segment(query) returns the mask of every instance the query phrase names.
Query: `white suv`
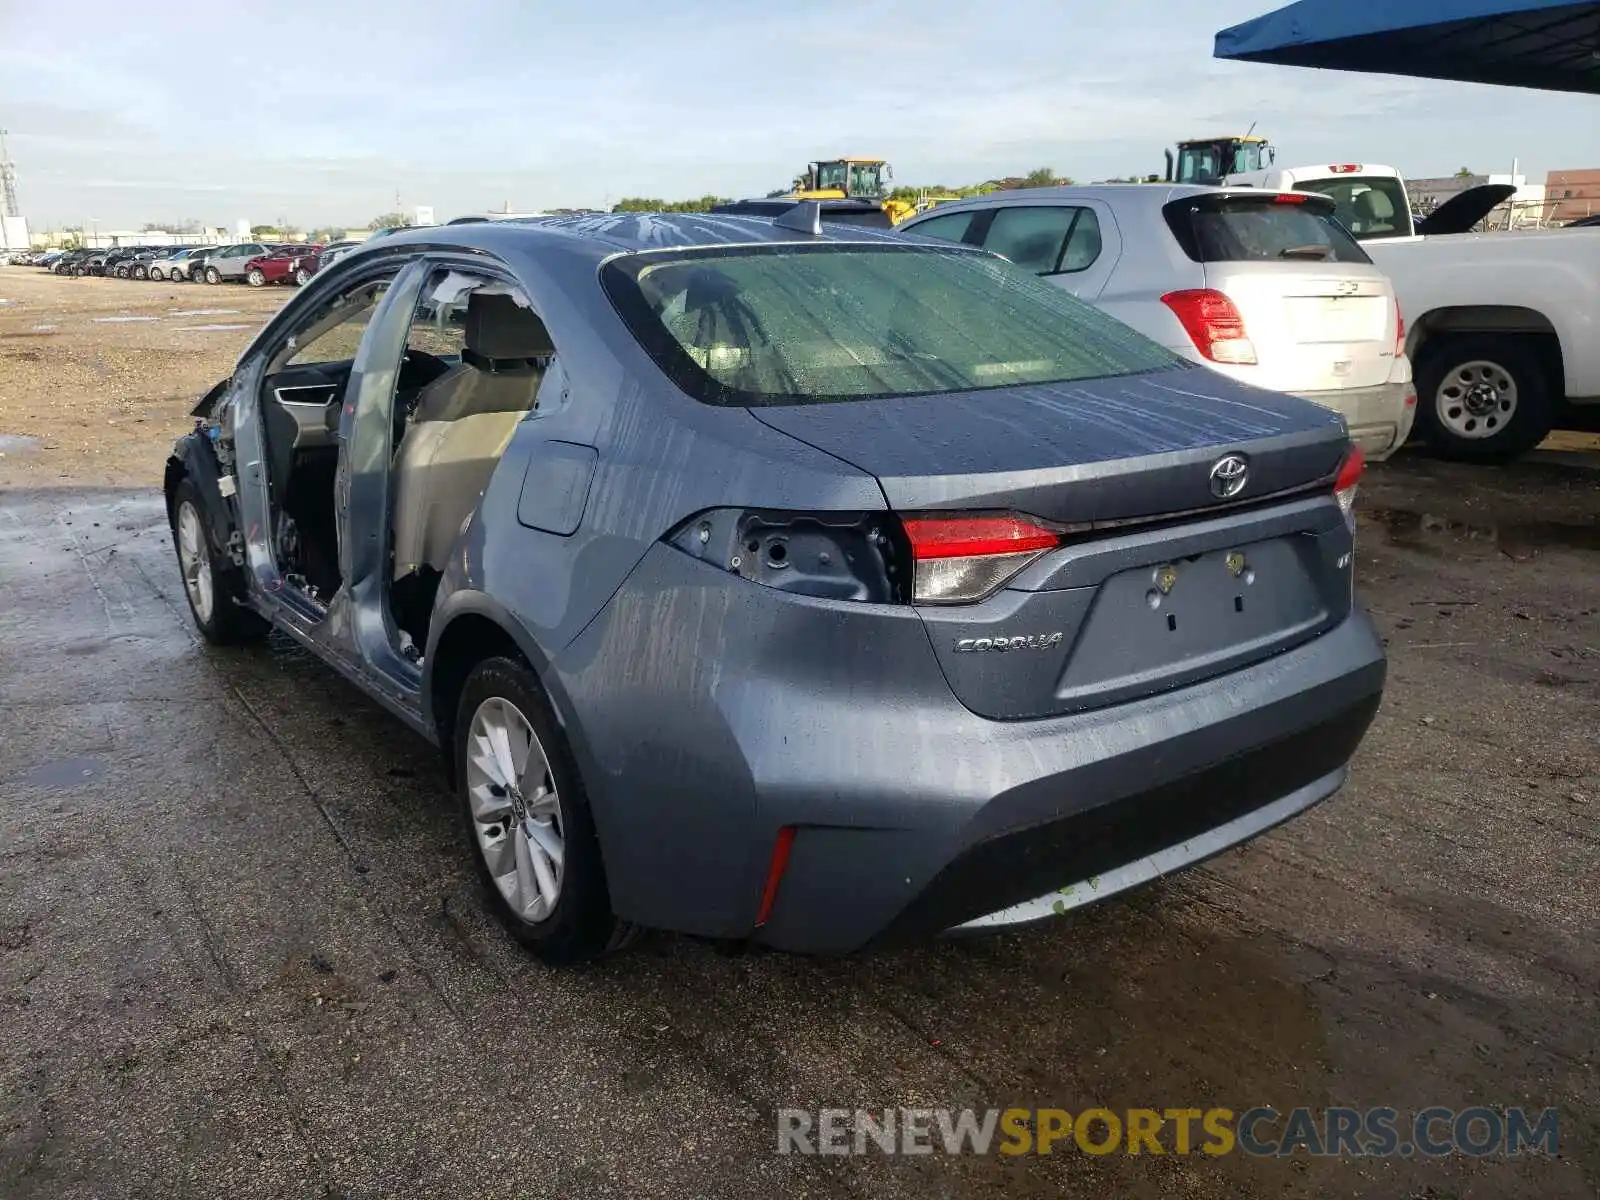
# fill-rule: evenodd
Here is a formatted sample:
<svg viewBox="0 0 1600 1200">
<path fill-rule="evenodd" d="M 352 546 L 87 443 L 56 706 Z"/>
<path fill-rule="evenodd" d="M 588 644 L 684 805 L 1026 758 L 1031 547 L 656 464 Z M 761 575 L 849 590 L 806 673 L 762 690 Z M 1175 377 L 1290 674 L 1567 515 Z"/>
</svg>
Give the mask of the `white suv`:
<svg viewBox="0 0 1600 1200">
<path fill-rule="evenodd" d="M 1344 415 L 1352 437 L 1371 459 L 1385 458 L 1407 440 L 1415 413 L 1416 395 L 1404 346 L 1404 325 L 1390 282 L 1334 217 L 1333 201 L 1310 193 L 1137 184 L 1008 191 L 942 205 L 897 227 L 903 232 L 984 246 L 1077 295 L 1182 356 L 1246 383 L 1311 399 Z"/>
</svg>

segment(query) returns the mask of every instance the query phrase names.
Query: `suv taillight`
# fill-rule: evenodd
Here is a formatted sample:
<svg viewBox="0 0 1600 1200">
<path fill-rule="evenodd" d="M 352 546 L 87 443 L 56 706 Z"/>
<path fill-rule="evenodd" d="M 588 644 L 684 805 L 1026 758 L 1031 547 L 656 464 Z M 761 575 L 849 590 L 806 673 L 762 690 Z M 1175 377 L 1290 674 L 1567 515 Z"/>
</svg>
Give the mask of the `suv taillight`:
<svg viewBox="0 0 1600 1200">
<path fill-rule="evenodd" d="M 1203 356 L 1215 362 L 1237 365 L 1254 365 L 1258 361 L 1253 342 L 1249 339 L 1242 316 L 1230 298 L 1223 293 L 1213 289 L 1193 289 L 1167 293 L 1160 298 L 1176 316 L 1193 343 Z"/>
<path fill-rule="evenodd" d="M 1354 506 L 1359 482 L 1364 469 L 1364 454 L 1358 446 L 1352 444 L 1342 462 L 1334 483 L 1333 494 L 1351 531 L 1355 530 Z"/>
<path fill-rule="evenodd" d="M 1042 554 L 1060 544 L 1059 534 L 1016 514 L 971 516 L 926 514 L 901 518 L 913 564 L 912 600 L 917 603 L 945 604 L 977 601 L 989 595 Z"/>
<path fill-rule="evenodd" d="M 1400 358 L 1405 354 L 1406 334 L 1406 325 L 1401 307 L 1396 298 L 1395 304 L 1397 324 L 1397 335 L 1395 347 L 1395 358 Z"/>
</svg>

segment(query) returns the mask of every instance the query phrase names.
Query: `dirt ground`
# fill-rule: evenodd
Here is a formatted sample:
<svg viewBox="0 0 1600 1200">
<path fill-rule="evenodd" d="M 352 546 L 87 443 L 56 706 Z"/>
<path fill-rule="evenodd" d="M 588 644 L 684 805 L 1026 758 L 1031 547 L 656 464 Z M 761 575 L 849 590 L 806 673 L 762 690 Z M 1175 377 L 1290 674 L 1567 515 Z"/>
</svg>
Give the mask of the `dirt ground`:
<svg viewBox="0 0 1600 1200">
<path fill-rule="evenodd" d="M 1388 640 L 1391 674 L 1384 705 L 1343 793 L 1286 827 L 1186 874 L 1032 931 L 841 961 L 730 954 L 661 934 L 594 969 L 555 973 L 526 958 L 483 913 L 458 820 L 429 747 L 287 642 L 224 653 L 195 639 L 154 484 L 187 410 L 290 291 L 54 279 L 22 267 L 0 271 L 0 508 L 0 1197 L 494 1196 L 829 1197 L 1586 1197 L 1600 1195 L 1600 837 L 1600 449 L 1571 434 L 1508 469 L 1464 469 L 1410 454 L 1369 471 L 1359 496 L 1358 589 Z M 1560 1154 L 1509 1158 L 985 1157 L 777 1156 L 778 1108 L 999 1105 L 1067 1108 L 1317 1106 L 1560 1108 Z"/>
</svg>

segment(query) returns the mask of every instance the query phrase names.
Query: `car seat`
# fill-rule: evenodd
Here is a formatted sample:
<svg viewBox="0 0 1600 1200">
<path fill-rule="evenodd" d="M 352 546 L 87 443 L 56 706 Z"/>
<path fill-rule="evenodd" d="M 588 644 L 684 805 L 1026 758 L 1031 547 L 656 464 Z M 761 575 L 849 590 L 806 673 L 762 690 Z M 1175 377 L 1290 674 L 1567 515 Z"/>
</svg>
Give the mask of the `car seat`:
<svg viewBox="0 0 1600 1200">
<path fill-rule="evenodd" d="M 1392 201 L 1386 194 L 1374 188 L 1362 192 L 1355 197 L 1354 206 L 1358 219 L 1358 226 L 1353 232 L 1371 233 L 1393 231 L 1395 211 Z"/>
<path fill-rule="evenodd" d="M 442 572 L 463 525 L 475 508 L 518 422 L 532 407 L 554 347 L 542 318 L 507 294 L 472 293 L 467 302 L 462 361 L 421 390 L 395 459 L 394 574 L 396 579 L 425 566 Z"/>
</svg>

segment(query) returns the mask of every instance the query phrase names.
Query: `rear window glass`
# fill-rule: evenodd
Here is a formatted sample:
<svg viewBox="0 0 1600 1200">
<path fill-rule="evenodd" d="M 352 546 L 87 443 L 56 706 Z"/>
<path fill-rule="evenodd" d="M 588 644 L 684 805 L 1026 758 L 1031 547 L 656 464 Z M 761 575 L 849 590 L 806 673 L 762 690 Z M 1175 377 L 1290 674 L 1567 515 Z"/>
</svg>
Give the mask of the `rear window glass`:
<svg viewBox="0 0 1600 1200">
<path fill-rule="evenodd" d="M 706 403 L 729 405 L 795 404 L 967 391 L 1129 375 L 1181 366 L 1183 360 L 1106 315 L 1010 263 L 975 250 L 931 245 L 871 246 L 826 244 L 723 248 L 638 254 L 614 260 L 604 268 L 603 283 L 632 332 L 663 371 L 684 391 Z"/>
<path fill-rule="evenodd" d="M 1275 261 L 1312 261 L 1370 263 L 1366 253 L 1323 204 L 1287 203 L 1272 197 L 1250 197 L 1201 195 L 1168 203 L 1163 210 L 1169 227 L 1189 258 L 1202 262 Z"/>
<path fill-rule="evenodd" d="M 1408 204 L 1401 180 L 1388 176 L 1336 176 L 1297 182 L 1296 189 L 1326 196 L 1334 201 L 1336 215 L 1340 222 L 1360 239 L 1407 236 L 1413 233 L 1407 221 Z"/>
</svg>

